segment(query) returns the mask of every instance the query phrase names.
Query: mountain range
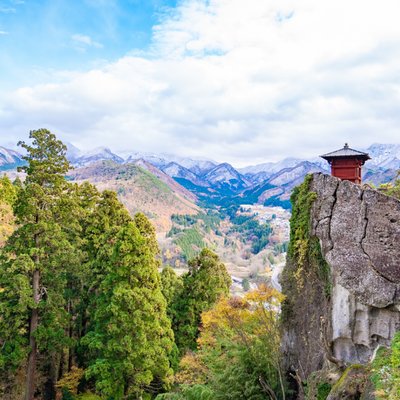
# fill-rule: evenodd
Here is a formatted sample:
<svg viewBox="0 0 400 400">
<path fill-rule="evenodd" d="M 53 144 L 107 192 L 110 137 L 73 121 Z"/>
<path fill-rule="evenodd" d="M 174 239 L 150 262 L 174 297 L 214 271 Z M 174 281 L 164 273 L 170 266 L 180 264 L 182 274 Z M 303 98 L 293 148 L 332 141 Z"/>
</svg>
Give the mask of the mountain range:
<svg viewBox="0 0 400 400">
<path fill-rule="evenodd" d="M 112 190 L 116 192 L 120 200 L 132 215 L 138 212 L 144 212 L 154 223 L 158 232 L 167 232 L 171 227 L 171 215 L 176 214 L 198 214 L 197 197 L 191 192 L 180 185 L 171 177 L 143 159 L 139 159 L 133 163 L 117 163 L 112 159 L 98 160 L 88 165 L 73 169 L 69 173 L 67 179 L 76 182 L 90 181 L 100 190 Z"/>
<path fill-rule="evenodd" d="M 15 169 L 16 167 L 24 165 L 24 161 L 21 154 L 13 150 L 4 148 L 0 146 L 0 171 Z"/>
<path fill-rule="evenodd" d="M 100 147 L 88 152 L 83 152 L 72 145 L 68 145 L 68 157 L 75 169 L 72 175 L 80 177 L 80 170 L 88 171 L 88 166 L 92 175 L 99 177 L 96 173 L 96 165 L 104 174 L 104 161 L 120 166 L 133 164 L 137 167 L 145 170 L 187 199 L 207 205 L 251 204 L 280 205 L 289 208 L 289 199 L 292 188 L 301 182 L 306 174 L 316 172 L 329 172 L 329 164 L 321 158 L 306 160 L 295 158 L 287 158 L 278 162 L 272 162 L 236 169 L 228 163 L 218 163 L 211 160 L 187 158 L 168 154 L 136 153 L 128 153 L 123 156 L 114 153 L 108 148 Z M 373 158 L 364 165 L 364 181 L 375 185 L 393 180 L 400 167 L 400 145 L 386 144 L 374 144 L 364 150 Z M 0 147 L 0 170 L 11 169 L 23 164 L 22 156 L 16 151 Z"/>
</svg>

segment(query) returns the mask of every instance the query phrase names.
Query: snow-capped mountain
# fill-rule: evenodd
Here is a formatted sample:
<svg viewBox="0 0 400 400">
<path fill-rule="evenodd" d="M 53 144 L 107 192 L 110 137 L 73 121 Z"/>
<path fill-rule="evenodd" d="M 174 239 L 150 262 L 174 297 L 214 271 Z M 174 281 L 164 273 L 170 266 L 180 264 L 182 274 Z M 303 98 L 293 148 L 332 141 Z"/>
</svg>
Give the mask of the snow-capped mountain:
<svg viewBox="0 0 400 400">
<path fill-rule="evenodd" d="M 67 142 L 66 144 L 67 148 L 67 156 L 68 160 L 72 163 L 80 157 L 84 155 L 84 153 L 78 148 L 72 144 Z"/>
<path fill-rule="evenodd" d="M 212 161 L 208 160 L 198 160 L 187 158 L 186 158 L 176 162 L 178 163 L 191 171 L 197 175 L 203 175 L 207 173 L 217 166 L 218 164 Z"/>
<path fill-rule="evenodd" d="M 210 160 L 187 158 L 189 157 L 181 157 L 169 154 L 164 153 L 160 154 L 148 153 L 143 153 L 137 152 L 135 153 L 131 153 L 126 157 L 125 162 L 128 163 L 133 162 L 138 159 L 143 159 L 149 162 L 157 167 L 162 169 L 167 167 L 170 163 L 174 163 L 179 165 L 189 170 L 195 174 L 200 175 L 205 173 L 209 171 L 218 164 Z"/>
<path fill-rule="evenodd" d="M 287 158 L 283 160 L 275 163 L 266 163 L 239 169 L 238 171 L 244 173 L 245 177 L 254 184 L 259 184 L 266 181 L 279 181 L 283 179 L 284 183 L 279 183 L 279 185 L 288 183 L 291 177 L 296 180 L 298 176 L 303 176 L 308 173 L 317 172 L 329 172 L 329 165 L 325 160 L 316 158 L 311 160 L 305 160 L 294 158 Z M 277 178 L 284 175 L 287 178 Z"/>
<path fill-rule="evenodd" d="M 123 163 L 124 159 L 117 155 L 112 152 L 109 148 L 103 147 L 99 147 L 87 152 L 80 152 L 77 148 L 73 148 L 71 154 L 70 149 L 67 153 L 70 162 L 76 167 L 87 166 L 98 161 L 109 160 L 113 161 L 119 164 Z"/>
<path fill-rule="evenodd" d="M 266 180 L 279 185 L 283 183 L 275 178 L 276 174 L 281 175 L 290 171 L 289 176 L 294 176 L 304 170 L 306 174 L 314 171 L 329 172 L 330 168 L 328 163 L 320 157 L 316 157 L 308 160 L 304 160 L 293 158 L 288 158 L 276 163 L 266 163 L 247 167 L 239 169 L 241 173 L 245 174 L 246 178 L 250 180 L 254 183 L 259 183 Z M 374 144 L 366 149 L 361 150 L 370 155 L 371 159 L 366 162 L 364 169 L 364 178 L 369 179 L 376 174 L 386 181 L 391 179 L 394 175 L 396 170 L 400 169 L 400 145 L 386 144 Z M 370 181 L 376 181 L 375 178 Z M 309 164 L 304 164 L 306 162 Z"/>
<path fill-rule="evenodd" d="M 202 179 L 208 182 L 214 187 L 218 186 L 233 190 L 239 190 L 244 189 L 252 185 L 250 181 L 249 181 L 229 164 L 227 163 L 223 163 L 218 165 L 202 177 Z"/>
<path fill-rule="evenodd" d="M 221 199 L 226 200 L 235 196 L 241 201 L 259 202 L 278 205 L 281 200 L 286 202 L 293 187 L 301 182 L 306 174 L 316 172 L 330 172 L 329 164 L 319 156 L 309 160 L 304 160 L 296 158 L 287 158 L 278 162 L 269 162 L 238 169 L 227 163 L 218 164 L 211 160 L 177 156 L 165 153 L 161 154 L 132 152 L 125 152 L 123 157 L 104 147 L 100 147 L 88 152 L 82 151 L 69 143 L 67 155 L 74 167 L 87 166 L 99 161 L 110 160 L 118 164 L 127 164 L 132 163 L 138 165 L 165 181 L 169 180 L 164 175 L 172 178 L 206 202 L 210 199 L 216 200 L 216 204 L 222 204 Z M 370 182 L 378 185 L 392 180 L 400 168 L 400 145 L 382 144 L 374 144 L 364 150 L 373 158 L 365 164 L 363 176 L 364 182 Z M 0 170 L 14 168 L 23 163 L 22 156 L 15 151 L 0 147 Z"/>
<path fill-rule="evenodd" d="M 25 162 L 22 158 L 21 154 L 13 150 L 5 148 L 0 146 L 0 170 L 3 170 L 12 169 L 25 164 Z"/>
<path fill-rule="evenodd" d="M 295 186 L 301 182 L 306 174 L 317 172 L 327 172 L 326 170 L 322 170 L 320 166 L 314 163 L 307 161 L 303 161 L 290 168 L 285 168 L 272 176 L 269 180 L 269 183 L 275 186 L 279 186 L 290 185 L 291 187 Z"/>
<path fill-rule="evenodd" d="M 281 170 L 286 168 L 290 168 L 295 166 L 304 160 L 296 158 L 286 158 L 282 160 L 277 162 L 270 162 L 246 167 L 238 169 L 239 172 L 245 175 L 249 175 L 249 176 L 261 173 L 261 172 L 271 175 Z"/>
<path fill-rule="evenodd" d="M 195 173 L 179 164 L 175 162 L 171 162 L 161 169 L 163 171 L 171 177 L 185 179 L 194 183 L 198 185 L 204 185 L 205 182 L 200 179 Z"/>
<path fill-rule="evenodd" d="M 382 144 L 374 144 L 369 147 L 365 151 L 370 155 L 371 159 L 365 164 L 367 168 L 372 168 L 377 167 L 385 169 L 400 169 L 400 145 Z"/>
<path fill-rule="evenodd" d="M 163 156 L 151 153 L 140 153 L 136 152 L 134 153 L 129 153 L 129 154 L 125 156 L 125 160 L 124 163 L 133 163 L 137 161 L 138 160 L 143 160 L 148 162 L 157 167 L 157 168 L 161 168 L 167 165 L 170 161 L 169 161 L 163 157 Z"/>
</svg>

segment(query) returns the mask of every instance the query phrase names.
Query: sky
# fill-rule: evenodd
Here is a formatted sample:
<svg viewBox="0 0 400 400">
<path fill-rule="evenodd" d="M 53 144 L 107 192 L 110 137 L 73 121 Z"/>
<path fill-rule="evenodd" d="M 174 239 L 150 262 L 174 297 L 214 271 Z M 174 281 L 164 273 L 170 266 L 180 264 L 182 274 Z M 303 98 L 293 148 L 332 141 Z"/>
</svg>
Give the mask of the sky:
<svg viewBox="0 0 400 400">
<path fill-rule="evenodd" d="M 85 150 L 104 145 L 119 153 L 142 152 L 167 153 L 229 162 L 238 167 L 293 157 L 308 158 L 340 148 L 346 141 L 354 148 L 365 148 L 374 143 L 400 143 L 400 1 L 390 0 L 239 0 L 0 0 L 0 145 L 14 148 L 18 140 L 26 140 L 31 129 L 48 128 L 61 139 Z"/>
</svg>

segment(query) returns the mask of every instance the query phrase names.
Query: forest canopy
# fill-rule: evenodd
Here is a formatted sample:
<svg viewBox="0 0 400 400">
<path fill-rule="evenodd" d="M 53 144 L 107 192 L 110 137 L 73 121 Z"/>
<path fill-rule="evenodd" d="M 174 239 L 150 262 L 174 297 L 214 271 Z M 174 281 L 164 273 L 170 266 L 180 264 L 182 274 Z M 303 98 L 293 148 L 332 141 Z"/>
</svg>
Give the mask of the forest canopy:
<svg viewBox="0 0 400 400">
<path fill-rule="evenodd" d="M 230 297 L 231 279 L 224 265 L 213 251 L 204 247 L 199 254 L 188 254 L 188 271 L 179 277 L 171 267 L 161 265 L 155 229 L 144 214 L 130 215 L 113 191 L 100 191 L 87 181 L 79 185 L 65 179 L 71 167 L 66 157 L 67 147 L 47 129 L 31 130 L 28 142 L 18 142 L 25 152 L 24 180 L 17 179 L 13 182 L 4 175 L 0 180 L 0 397 L 5 400 L 24 399 L 110 399 L 220 398 L 243 399 L 243 387 L 256 398 L 284 399 L 285 384 L 281 371 L 279 352 L 279 332 L 276 318 L 280 300 L 279 294 L 266 287 L 250 293 L 242 300 Z M 259 230 L 259 239 L 267 238 L 269 226 Z M 203 220 L 213 227 L 214 219 L 205 214 Z M 174 216 L 181 222 L 191 227 L 193 221 Z M 229 379 L 235 380 L 236 386 L 229 385 Z"/>
</svg>

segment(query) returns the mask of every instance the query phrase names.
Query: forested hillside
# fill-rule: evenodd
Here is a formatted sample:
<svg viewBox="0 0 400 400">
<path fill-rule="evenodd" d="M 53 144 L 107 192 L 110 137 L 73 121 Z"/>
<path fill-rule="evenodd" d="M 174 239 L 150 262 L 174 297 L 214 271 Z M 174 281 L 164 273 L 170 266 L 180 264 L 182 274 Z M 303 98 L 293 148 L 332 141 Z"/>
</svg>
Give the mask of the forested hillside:
<svg viewBox="0 0 400 400">
<path fill-rule="evenodd" d="M 1 251 L 0 290 L 1 323 L 0 328 L 1 353 L 0 358 L 2 398 L 55 398 L 57 391 L 74 393 L 80 381 L 87 387 L 91 387 L 108 396 L 138 395 L 155 380 L 160 389 L 171 377 L 169 357 L 173 347 L 173 335 L 162 294 L 155 256 L 157 249 L 153 228 L 142 213 L 131 218 L 112 192 L 106 191 L 102 193 L 89 184 L 78 185 L 68 183 L 64 177 L 69 167 L 65 154 L 66 147 L 47 130 L 31 131 L 32 144 L 20 143 L 27 151 L 26 181 L 20 187 L 16 181 L 12 195 L 2 196 L 3 203 L 12 202 L 16 227 Z M 1 188 L 10 187 L 9 182 L 4 177 Z M 149 351 L 143 351 L 150 342 Z"/>
<path fill-rule="evenodd" d="M 89 165 L 68 171 L 68 179 L 78 183 L 88 181 L 92 183 L 100 190 L 112 190 L 116 192 L 120 200 L 131 214 L 141 211 L 149 217 L 155 225 L 158 232 L 167 232 L 171 226 L 171 214 L 196 214 L 200 208 L 196 205 L 196 197 L 177 183 L 170 177 L 150 164 L 143 162 L 132 163 L 121 165 L 112 160 L 102 160 Z"/>
<path fill-rule="evenodd" d="M 232 282 L 225 266 L 214 252 L 199 245 L 199 252 L 188 254 L 188 271 L 179 277 L 171 267 L 162 267 L 154 228 L 143 213 L 130 214 L 112 190 L 99 191 L 93 184 L 71 182 L 65 145 L 46 129 L 31 131 L 29 141 L 18 143 L 26 151 L 24 171 L 26 175 L 24 182 L 3 177 L 0 181 L 1 234 L 0 271 L 0 398 L 5 399 L 116 399 L 186 398 L 184 393 L 208 393 L 211 398 L 223 398 L 226 369 L 239 354 L 244 374 L 234 369 L 228 373 L 238 382 L 235 398 L 243 398 L 242 382 L 249 381 L 248 392 L 261 399 L 267 392 L 281 398 L 284 388 L 276 345 L 279 335 L 275 327 L 275 308 L 264 315 L 263 304 L 280 302 L 280 294 L 266 287 L 247 294 L 244 299 L 229 298 L 229 289 Z M 219 220 L 211 215 L 203 215 L 204 229 L 217 229 Z M 257 346 L 262 347 L 267 344 L 274 349 L 273 355 L 258 355 Z M 237 316 L 236 326 L 227 325 L 225 311 Z M 230 350 L 215 357 L 221 346 Z M 268 323 L 264 329 L 257 324 L 265 318 Z M 210 322 L 215 318 L 219 321 L 217 325 Z M 237 334 L 244 329 L 245 336 Z M 181 224 L 183 217 L 176 217 Z"/>
<path fill-rule="evenodd" d="M 292 193 L 293 212 L 289 245 L 279 236 L 280 220 L 263 206 L 240 206 L 233 204 L 189 214 L 173 214 L 167 239 L 170 246 L 178 246 L 182 252 L 173 257 L 169 247 L 160 252 L 155 228 L 144 214 L 125 207 L 114 190 L 102 190 L 85 180 L 86 172 L 96 184 L 96 172 L 81 169 L 72 176 L 65 145 L 46 129 L 30 131 L 29 141 L 18 143 L 24 150 L 24 179 L 11 181 L 6 175 L 0 179 L 0 395 L 3 400 L 144 400 L 234 400 L 339 399 L 344 393 L 349 396 L 373 393 L 376 399 L 396 399 L 399 392 L 398 371 L 397 294 L 386 309 L 382 309 L 380 297 L 386 297 L 399 278 L 396 270 L 398 250 L 387 241 L 396 240 L 399 204 L 392 196 L 399 197 L 399 180 L 381 187 L 384 194 L 323 175 L 310 176 Z M 367 264 L 354 265 L 339 255 L 345 250 L 354 255 L 361 250 L 346 238 L 355 229 L 364 230 L 362 251 L 366 252 L 378 246 L 390 246 L 392 269 L 375 276 L 380 283 L 384 273 L 395 277 L 379 291 L 358 270 Z M 287 249 L 289 256 L 282 280 L 286 297 L 270 286 L 271 282 L 277 286 L 277 276 L 257 275 L 231 276 L 218 254 L 229 260 L 231 274 L 233 265 L 249 256 L 262 257 L 262 266 L 274 265 Z M 136 164 L 119 165 L 108 161 L 102 163 L 100 177 L 109 174 L 116 182 L 129 180 L 132 187 L 146 183 L 171 197 L 170 187 Z M 336 331 L 344 335 L 346 324 L 352 324 L 340 316 L 338 304 L 348 306 L 358 325 L 366 317 L 371 335 L 366 343 L 364 327 L 352 331 L 351 340 L 364 351 L 351 352 L 349 338 L 331 339 Z M 380 230 L 374 226 L 388 223 L 386 243 L 378 238 Z M 365 218 L 349 224 L 346 216 L 355 214 Z M 380 268 L 379 251 L 369 257 Z M 340 221 L 329 227 L 329 235 L 323 231 L 331 220 Z M 348 296 L 356 296 L 354 312 Z M 333 268 L 342 268 L 346 269 L 336 277 Z M 339 212 L 345 207 L 353 207 L 355 212 Z M 376 307 L 367 314 L 359 314 L 367 307 Z M 328 240 L 334 240 L 341 244 L 329 247 Z M 230 258 L 236 251 L 240 257 Z"/>
</svg>

